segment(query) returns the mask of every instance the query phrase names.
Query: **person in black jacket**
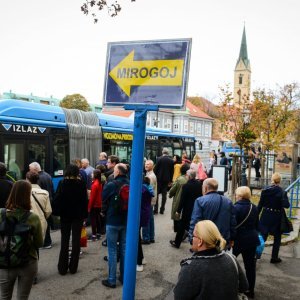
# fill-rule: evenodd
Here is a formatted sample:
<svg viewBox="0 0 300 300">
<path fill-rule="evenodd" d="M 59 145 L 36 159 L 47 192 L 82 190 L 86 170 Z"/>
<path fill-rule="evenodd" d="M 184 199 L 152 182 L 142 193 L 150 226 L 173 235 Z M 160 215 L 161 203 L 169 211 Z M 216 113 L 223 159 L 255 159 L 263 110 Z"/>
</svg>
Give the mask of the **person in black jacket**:
<svg viewBox="0 0 300 300">
<path fill-rule="evenodd" d="M 278 256 L 280 247 L 281 239 L 281 232 L 280 228 L 281 224 L 281 217 L 283 208 L 289 208 L 290 204 L 286 192 L 279 186 L 281 181 L 281 177 L 279 173 L 274 173 L 272 176 L 272 185 L 263 190 L 261 194 L 260 200 L 258 206 L 258 211 L 261 215 L 259 225 L 259 229 L 265 241 L 270 233 L 274 237 L 274 241 L 272 251 L 272 255 L 270 263 L 279 263 L 282 261 Z"/>
<path fill-rule="evenodd" d="M 185 234 L 187 236 L 189 228 L 190 222 L 195 200 L 202 196 L 202 181 L 196 180 L 196 171 L 190 169 L 186 173 L 187 179 L 188 177 L 188 182 L 182 186 L 181 196 L 178 208 L 176 213 L 179 217 L 181 214 L 181 219 L 178 228 L 175 240 L 171 240 L 170 243 L 173 247 L 178 248 L 180 247 L 182 241 Z"/>
<path fill-rule="evenodd" d="M 6 204 L 6 202 L 11 191 L 13 184 L 13 183 L 6 178 L 6 174 L 7 170 L 5 164 L 1 162 L 0 163 L 0 203 L 0 208 L 5 208 Z"/>
<path fill-rule="evenodd" d="M 154 215 L 158 213 L 158 206 L 159 194 L 162 194 L 162 201 L 160 209 L 160 214 L 164 214 L 165 209 L 165 205 L 167 197 L 168 186 L 170 186 L 172 182 L 174 170 L 174 164 L 173 160 L 169 157 L 169 151 L 167 148 L 163 148 L 162 152 L 162 156 L 158 158 L 157 162 L 154 168 L 154 173 L 156 174 L 157 180 L 157 198 L 154 211 Z"/>
<path fill-rule="evenodd" d="M 82 180 L 79 179 L 79 168 L 75 165 L 70 164 L 65 170 L 64 179 L 59 182 L 53 205 L 53 214 L 60 216 L 61 226 L 61 246 L 58 264 L 58 270 L 61 275 L 65 275 L 69 269 L 71 274 L 77 273 L 80 250 L 80 243 L 81 231 L 84 220 L 88 215 L 88 203 L 87 192 L 85 184 Z M 72 248 L 71 257 L 69 263 L 69 245 L 71 230 L 72 232 Z"/>
<path fill-rule="evenodd" d="M 237 188 L 235 193 L 237 201 L 235 204 L 235 212 L 237 223 L 236 230 L 236 237 L 235 242 L 233 248 L 233 253 L 236 257 L 240 254 L 242 254 L 244 264 L 246 272 L 247 279 L 249 284 L 249 289 L 245 294 L 250 298 L 254 298 L 254 291 L 256 275 L 256 248 L 259 244 L 258 231 L 257 233 L 258 225 L 258 211 L 256 206 L 250 202 L 251 194 L 251 190 L 246 186 L 242 186 Z"/>
</svg>

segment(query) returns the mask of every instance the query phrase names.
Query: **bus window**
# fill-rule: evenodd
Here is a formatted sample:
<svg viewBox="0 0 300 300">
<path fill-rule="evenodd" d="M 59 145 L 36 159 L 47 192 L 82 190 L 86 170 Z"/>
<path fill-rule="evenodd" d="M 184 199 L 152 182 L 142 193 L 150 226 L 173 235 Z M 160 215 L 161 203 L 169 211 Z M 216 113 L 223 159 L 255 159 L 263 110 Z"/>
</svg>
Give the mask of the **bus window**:
<svg viewBox="0 0 300 300">
<path fill-rule="evenodd" d="M 42 170 L 45 170 L 45 164 L 46 160 L 45 156 L 46 150 L 45 144 L 29 144 L 28 147 L 28 153 L 29 157 L 28 162 L 29 164 L 33 162 L 38 162 L 40 165 Z"/>
<path fill-rule="evenodd" d="M 17 180 L 22 179 L 23 173 L 25 176 L 24 171 L 24 144 L 22 143 L 5 143 L 4 146 L 4 162 L 8 168 L 9 173 Z"/>
<path fill-rule="evenodd" d="M 66 167 L 68 163 L 68 155 L 69 151 L 68 140 L 67 136 L 63 136 L 57 135 L 53 137 L 53 172 L 54 176 L 59 176 L 63 175 L 63 171 Z"/>
<path fill-rule="evenodd" d="M 182 149 L 174 149 L 174 156 L 177 155 L 180 157 L 182 156 Z"/>
</svg>

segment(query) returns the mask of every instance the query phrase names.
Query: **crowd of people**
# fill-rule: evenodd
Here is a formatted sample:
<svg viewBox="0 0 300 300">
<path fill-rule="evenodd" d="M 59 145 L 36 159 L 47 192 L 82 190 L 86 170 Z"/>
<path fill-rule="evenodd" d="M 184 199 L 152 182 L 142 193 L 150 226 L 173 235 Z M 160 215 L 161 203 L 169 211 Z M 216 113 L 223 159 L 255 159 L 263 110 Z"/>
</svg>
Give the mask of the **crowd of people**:
<svg viewBox="0 0 300 300">
<path fill-rule="evenodd" d="M 212 167 L 217 164 L 217 155 L 212 151 L 207 169 L 197 153 L 191 162 L 186 155 L 170 157 L 168 149 L 164 148 L 156 163 L 145 158 L 141 201 L 139 239 L 137 253 L 137 272 L 143 271 L 145 261 L 142 246 L 155 243 L 155 214 L 165 214 L 167 197 L 172 198 L 171 216 L 175 237 L 170 242 L 171 247 L 179 249 L 183 241 L 189 239 L 193 256 L 181 262 L 181 270 L 174 291 L 174 299 L 238 299 L 238 293 L 245 293 L 249 298 L 254 298 L 256 270 L 256 248 L 260 243 L 258 232 L 266 240 L 269 234 L 274 235 L 274 242 L 271 263 L 280 263 L 279 252 L 281 234 L 280 227 L 280 218 L 282 209 L 290 206 L 286 194 L 279 185 L 281 179 L 278 173 L 273 174 L 271 186 L 262 191 L 260 202 L 257 206 L 251 202 L 250 188 L 243 186 L 236 189 L 236 204 L 218 191 L 218 181 L 212 177 Z M 127 210 L 128 202 L 126 192 L 130 185 L 130 166 L 120 162 L 119 157 L 101 152 L 96 167 L 90 166 L 87 158 L 73 160 L 64 172 L 64 177 L 59 183 L 55 192 L 50 175 L 43 171 L 37 162 L 31 163 L 25 180 L 19 180 L 13 183 L 6 175 L 6 165 L 0 162 L 0 221 L 3 222 L 3 211 L 8 219 L 16 216 L 30 227 L 28 258 L 25 263 L 15 267 L 0 267 L 0 275 L 1 299 L 11 299 L 15 281 L 18 279 L 18 299 L 28 299 L 32 283 L 37 283 L 37 271 L 40 249 L 50 249 L 52 245 L 50 230 L 51 224 L 51 215 L 59 216 L 61 236 L 60 251 L 57 266 L 59 275 L 73 274 L 77 272 L 81 250 L 80 243 L 82 228 L 89 219 L 91 226 L 91 233 L 88 240 L 92 242 L 99 240 L 105 235 L 101 245 L 108 247 L 108 256 L 103 257 L 108 263 L 108 277 L 101 282 L 107 288 L 116 288 L 117 282 L 123 283 L 126 240 Z M 243 258 L 245 273 L 235 258 L 240 254 Z M 224 157 L 221 152 L 220 163 L 226 164 Z M 120 273 L 117 277 L 117 267 L 120 262 Z M 230 274 L 224 277 L 223 273 Z"/>
</svg>

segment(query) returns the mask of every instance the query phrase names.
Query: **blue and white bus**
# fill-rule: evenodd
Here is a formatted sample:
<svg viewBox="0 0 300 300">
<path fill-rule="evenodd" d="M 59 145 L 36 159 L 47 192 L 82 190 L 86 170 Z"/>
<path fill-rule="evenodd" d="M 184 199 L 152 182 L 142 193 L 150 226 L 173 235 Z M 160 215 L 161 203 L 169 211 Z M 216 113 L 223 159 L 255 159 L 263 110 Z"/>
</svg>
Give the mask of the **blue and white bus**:
<svg viewBox="0 0 300 300">
<path fill-rule="evenodd" d="M 36 161 L 40 163 L 42 168 L 50 174 L 53 178 L 55 184 L 60 179 L 66 166 L 71 160 L 77 158 L 72 155 L 74 148 L 78 147 L 82 147 L 86 150 L 84 156 L 90 160 L 90 163 L 93 167 L 98 158 L 99 152 L 104 151 L 109 155 L 113 154 L 119 156 L 122 161 L 130 162 L 131 158 L 133 134 L 133 120 L 128 118 L 114 116 L 101 113 L 89 113 L 88 118 L 92 117 L 96 118 L 96 122 L 100 133 L 93 137 L 84 137 L 80 135 L 85 128 L 82 129 L 81 120 L 71 131 L 71 125 L 67 121 L 65 111 L 60 107 L 9 99 L 0 101 L 0 161 L 4 162 L 17 179 L 24 178 L 30 163 Z M 162 147 L 168 147 L 171 156 L 176 154 L 181 156 L 184 150 L 190 159 L 195 153 L 195 137 L 188 135 L 180 135 L 171 133 L 170 131 L 156 128 L 147 128 L 146 132 L 145 157 L 156 161 L 156 158 L 161 155 Z M 71 140 L 71 134 L 74 130 L 79 134 Z M 96 146 L 91 145 L 96 141 Z"/>
</svg>

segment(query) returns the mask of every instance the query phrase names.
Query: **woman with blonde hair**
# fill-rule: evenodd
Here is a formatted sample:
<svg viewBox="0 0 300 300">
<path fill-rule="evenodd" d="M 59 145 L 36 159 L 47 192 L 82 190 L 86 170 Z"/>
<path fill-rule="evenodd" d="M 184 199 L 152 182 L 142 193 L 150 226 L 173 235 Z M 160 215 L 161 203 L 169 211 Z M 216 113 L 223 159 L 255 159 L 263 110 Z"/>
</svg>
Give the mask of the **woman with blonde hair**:
<svg viewBox="0 0 300 300">
<path fill-rule="evenodd" d="M 258 210 L 259 214 L 261 213 L 259 224 L 259 229 L 265 241 L 269 234 L 274 236 L 274 241 L 272 250 L 272 254 L 271 258 L 270 263 L 279 263 L 282 261 L 278 256 L 280 247 L 281 239 L 281 228 L 280 230 L 282 210 L 285 208 L 289 208 L 290 204 L 286 192 L 279 186 L 281 181 L 281 177 L 279 173 L 273 173 L 271 181 L 272 181 L 271 185 L 262 191 L 260 199 L 258 206 Z"/>
<path fill-rule="evenodd" d="M 254 291 L 256 275 L 256 247 L 260 244 L 259 241 L 257 229 L 258 229 L 258 211 L 256 206 L 250 202 L 251 192 L 248 186 L 242 186 L 237 188 L 235 193 L 237 201 L 234 206 L 235 206 L 235 214 L 237 223 L 236 230 L 236 237 L 235 242 L 233 248 L 233 253 L 236 257 L 240 254 L 242 254 L 244 264 L 246 272 L 247 279 L 249 284 L 249 290 L 245 294 L 250 298 L 254 298 Z"/>
<path fill-rule="evenodd" d="M 238 292 L 245 292 L 248 288 L 247 280 L 244 273 L 235 257 L 223 251 L 226 245 L 226 242 L 221 235 L 216 225 L 211 220 L 205 220 L 197 223 L 194 229 L 193 235 L 192 248 L 194 254 L 191 258 L 185 259 L 181 262 L 181 270 L 179 274 L 178 281 L 174 289 L 174 300 L 197 299 L 225 299 L 238 300 Z"/>
<path fill-rule="evenodd" d="M 190 166 L 190 169 L 195 171 L 196 173 L 196 179 L 204 181 L 207 177 L 206 172 L 206 169 L 203 163 L 199 154 L 195 154 L 195 155 Z"/>
</svg>

